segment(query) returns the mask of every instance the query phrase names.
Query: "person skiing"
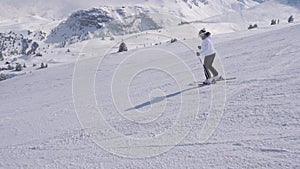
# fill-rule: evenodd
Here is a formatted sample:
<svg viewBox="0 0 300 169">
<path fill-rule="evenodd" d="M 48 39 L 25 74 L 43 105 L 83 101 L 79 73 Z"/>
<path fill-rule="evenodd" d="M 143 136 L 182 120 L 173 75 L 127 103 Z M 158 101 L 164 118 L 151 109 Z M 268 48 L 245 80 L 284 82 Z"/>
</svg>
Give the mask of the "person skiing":
<svg viewBox="0 0 300 169">
<path fill-rule="evenodd" d="M 199 31 L 199 37 L 201 37 L 202 41 L 202 45 L 197 47 L 200 49 L 200 52 L 197 52 L 197 56 L 201 56 L 200 55 L 204 56 L 204 70 L 206 78 L 207 79 L 203 82 L 206 84 L 210 84 L 213 82 L 222 78 L 222 77 L 217 75 L 219 74 L 218 72 L 212 65 L 216 55 L 216 53 L 211 37 L 211 33 L 206 31 L 205 28 L 204 28 Z"/>
</svg>

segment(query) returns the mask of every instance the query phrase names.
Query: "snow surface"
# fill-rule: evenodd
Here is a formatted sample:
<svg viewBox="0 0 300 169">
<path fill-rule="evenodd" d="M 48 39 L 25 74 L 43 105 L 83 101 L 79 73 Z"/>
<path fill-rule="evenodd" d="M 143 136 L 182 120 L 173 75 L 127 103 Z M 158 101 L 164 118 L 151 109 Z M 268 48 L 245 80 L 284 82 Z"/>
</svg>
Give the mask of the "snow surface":
<svg viewBox="0 0 300 169">
<path fill-rule="evenodd" d="M 223 76 L 238 78 L 233 80 L 199 88 L 186 85 L 191 82 L 188 76 L 197 75 L 194 80 L 203 80 L 202 70 L 197 58 L 193 56 L 190 49 L 185 47 L 182 43 L 164 44 L 160 46 L 141 49 L 136 49 L 124 54 L 112 54 L 105 56 L 96 71 L 95 82 L 95 93 L 99 108 L 103 111 L 103 115 L 110 126 L 127 137 L 139 138 L 150 137 L 155 138 L 173 126 L 178 116 L 180 106 L 185 104 L 192 109 L 195 105 L 200 106 L 194 121 L 185 124 L 181 124 L 183 128 L 192 124 L 192 130 L 188 133 L 178 130 L 179 134 L 187 134 L 178 144 L 170 145 L 144 145 L 145 155 L 151 146 L 151 151 L 158 152 L 165 147 L 172 148 L 161 154 L 146 158 L 133 159 L 119 156 L 106 151 L 92 141 L 99 134 L 97 130 L 90 128 L 83 130 L 78 120 L 84 120 L 76 114 L 73 99 L 79 93 L 73 90 L 81 84 L 71 83 L 78 80 L 84 84 L 92 80 L 87 76 L 90 72 L 94 71 L 92 67 L 80 67 L 80 65 L 91 65 L 99 59 L 99 55 L 91 55 L 99 52 L 98 44 L 100 40 L 91 40 L 82 52 L 87 56 L 77 62 L 74 75 L 75 62 L 50 68 L 1 82 L 1 113 L 0 123 L 1 127 L 1 159 L 0 164 L 1 168 L 299 168 L 300 160 L 299 99 L 299 65 L 300 39 L 294 36 L 300 34 L 300 25 L 296 24 L 286 28 L 264 32 L 248 32 L 248 37 L 240 36 L 236 33 L 227 34 L 231 39 L 216 36 L 216 46 L 219 58 L 216 65 L 221 71 L 221 62 L 224 67 Z M 119 64 L 128 71 L 120 71 L 121 76 L 115 76 L 117 86 L 128 88 L 129 96 L 133 107 L 128 106 L 129 110 L 120 110 L 124 117 L 133 118 L 131 111 L 136 108 L 142 114 L 152 109 L 165 110 L 160 114 L 141 116 L 135 113 L 137 120 L 160 117 L 149 123 L 136 123 L 120 116 L 117 109 L 113 104 L 124 106 L 119 102 L 113 102 L 111 90 L 112 77 Z M 203 142 L 199 134 L 209 113 L 212 89 L 218 95 L 218 90 L 213 89 L 226 85 L 226 97 L 224 113 L 220 122 L 211 137 Z M 146 69 L 135 76 L 131 74 L 136 68 L 150 67 L 162 65 L 168 72 L 161 71 L 157 69 Z M 111 137 L 112 151 L 131 152 L 131 147 L 117 147 L 115 140 Z M 82 104 L 75 103 L 76 108 L 90 110 L 92 105 L 78 97 Z M 175 56 L 168 53 L 170 50 L 183 61 L 187 64 L 190 69 L 185 70 Z M 116 89 L 119 93 L 115 99 L 119 96 L 124 100 L 123 94 L 127 92 Z M 134 78 L 128 87 L 125 81 L 129 78 Z M 90 86 L 86 86 L 86 93 L 90 92 Z M 200 41 L 194 38 L 194 42 Z M 86 99 L 84 94 L 82 99 Z"/>
<path fill-rule="evenodd" d="M 300 100 L 299 73 L 300 34 L 299 13 L 297 8 L 271 1 L 251 8 L 236 12 L 231 8 L 222 8 L 231 13 L 219 15 L 213 14 L 204 20 L 196 20 L 188 16 L 193 23 L 168 27 L 163 29 L 121 36 L 113 40 L 94 39 L 77 43 L 61 48 L 54 45 L 49 47 L 43 57 L 14 56 L 7 60 L 28 64 L 28 68 L 21 72 L 3 71 L 14 77 L 0 82 L 0 129 L 0 168 L 8 169 L 23 168 L 166 168 L 300 168 Z M 212 34 L 218 54 L 214 64 L 223 77 L 237 79 L 225 81 L 209 86 L 189 86 L 192 81 L 204 81 L 203 69 L 194 53 L 201 42 L 195 35 L 201 27 L 206 27 Z M 35 15 L 23 15 L 29 9 L 19 10 L 20 15 L 11 20 L 9 16 L 1 15 L 6 20 L 0 21 L 0 30 L 9 30 L 23 31 L 31 27 L 48 32 L 74 9 L 93 5 L 97 1 L 90 1 L 84 5 L 81 1 L 74 1 L 69 8 L 52 18 L 47 14 L 41 17 L 39 7 Z M 130 51 L 123 53 L 116 53 L 120 41 L 125 41 Z M 262 25 L 274 17 L 282 19 L 281 24 L 274 26 Z M 162 0 L 144 2 L 144 6 L 155 10 Z M 34 3 L 39 1 L 6 0 L 5 4 Z M 259 28 L 251 30 L 242 28 L 251 22 L 259 22 Z M 49 69 L 40 69 L 30 65 L 41 62 L 48 63 Z M 288 24 L 282 20 L 292 13 L 295 17 L 295 23 Z M 171 38 L 177 38 L 178 42 L 170 43 Z M 49 7 L 60 1 L 50 1 Z M 172 4 L 168 1 L 164 1 L 165 7 Z M 106 3 L 118 3 L 118 1 L 102 1 Z M 171 11 L 166 18 L 171 21 Z M 138 3 L 129 0 L 128 5 Z M 195 1 L 187 1 L 189 5 Z M 192 16 L 197 14 L 187 12 Z M 267 17 L 260 17 L 263 13 Z"/>
</svg>

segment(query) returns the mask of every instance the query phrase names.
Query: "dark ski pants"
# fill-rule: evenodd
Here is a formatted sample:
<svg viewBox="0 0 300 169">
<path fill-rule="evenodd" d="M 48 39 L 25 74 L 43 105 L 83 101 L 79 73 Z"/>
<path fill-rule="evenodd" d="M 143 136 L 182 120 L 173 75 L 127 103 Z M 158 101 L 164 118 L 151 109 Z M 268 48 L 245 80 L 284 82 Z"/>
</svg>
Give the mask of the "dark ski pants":
<svg viewBox="0 0 300 169">
<path fill-rule="evenodd" d="M 213 76 L 218 76 L 218 72 L 217 71 L 212 65 L 215 58 L 216 54 L 212 54 L 212 55 L 205 56 L 204 63 L 205 72 L 207 77 L 207 78 L 211 78 L 212 77 L 211 74 L 212 72 Z"/>
</svg>

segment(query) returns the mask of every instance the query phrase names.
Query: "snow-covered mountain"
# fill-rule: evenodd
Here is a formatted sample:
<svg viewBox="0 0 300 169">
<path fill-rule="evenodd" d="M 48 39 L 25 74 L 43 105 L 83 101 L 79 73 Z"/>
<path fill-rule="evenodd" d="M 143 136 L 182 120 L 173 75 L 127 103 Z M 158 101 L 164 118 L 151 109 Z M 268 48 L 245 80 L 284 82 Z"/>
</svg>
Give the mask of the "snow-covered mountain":
<svg viewBox="0 0 300 169">
<path fill-rule="evenodd" d="M 50 45 L 44 45 L 44 41 L 49 44 L 58 43 L 60 47 L 94 38 L 111 39 L 115 39 L 114 36 L 118 36 L 150 30 L 154 30 L 162 28 L 175 27 L 182 23 L 196 23 L 194 27 L 202 27 L 207 26 L 217 33 L 222 33 L 243 30 L 250 24 L 254 23 L 264 27 L 273 18 L 285 20 L 289 14 L 293 14 L 297 15 L 299 11 L 291 6 L 299 3 L 286 0 L 277 0 L 260 5 L 256 2 L 252 0 L 183 0 L 169 1 L 165 0 L 139 1 L 130 0 L 119 2 L 121 1 L 91 1 L 87 2 L 77 1 L 53 1 L 49 2 L 39 1 L 30 1 L 26 2 L 26 6 L 18 0 L 9 1 L 5 0 L 3 4 L 0 8 L 4 11 L 0 17 L 2 20 L 0 23 L 0 31 L 4 34 L 14 31 L 13 33 L 29 39 L 26 32 L 42 32 L 46 39 L 43 38 L 36 42 L 45 48 Z M 20 49 L 13 48 L 6 43 L 13 44 L 19 39 L 16 39 L 12 42 L 2 43 L 2 52 L 6 55 L 7 53 L 14 54 L 21 54 Z M 267 6 L 272 6 L 273 10 L 264 10 Z M 15 15 L 7 15 L 13 12 Z M 222 28 L 217 24 L 222 24 Z"/>
<path fill-rule="evenodd" d="M 104 3 L 99 6 L 96 2 L 92 4 L 96 7 L 74 12 L 67 18 L 49 32 L 46 43 L 60 43 L 62 47 L 66 44 L 71 44 L 89 39 L 98 38 L 107 39 L 114 39 L 114 36 L 118 36 L 150 30 L 154 30 L 179 25 L 177 24 L 199 21 L 219 23 L 227 23 L 226 30 L 236 31 L 244 29 L 247 25 L 253 23 L 263 25 L 275 17 L 277 19 L 286 19 L 289 14 L 298 13 L 292 6 L 298 3 L 288 1 L 276 0 L 266 4 L 260 5 L 252 0 L 178 0 L 174 1 L 157 0 L 153 1 L 146 1 L 137 3 L 133 5 L 127 5 L 132 4 L 131 0 L 128 4 L 124 3 L 114 3 L 113 6 L 102 6 L 106 4 Z M 276 10 L 264 10 L 264 6 L 271 6 Z M 257 9 L 251 9 L 257 7 Z M 279 10 L 281 12 L 275 12 Z"/>
<path fill-rule="evenodd" d="M 87 2 L 79 1 L 59 1 L 55 0 L 50 2 L 42 1 L 29 1 L 11 0 L 13 1 L 4 0 L 0 8 L 2 10 L 0 26 L 0 32 L 3 32 L 3 35 L 10 33 L 19 35 L 32 41 L 30 36 L 26 32 L 43 32 L 43 38 L 38 39 L 36 43 L 40 44 L 41 52 L 48 53 L 44 50 L 50 46 L 47 44 L 58 43 L 60 47 L 94 38 L 112 39 L 116 36 L 163 28 L 170 26 L 176 26 L 180 23 L 195 20 L 202 19 L 224 13 L 238 11 L 257 5 L 257 4 L 250 0 L 239 1 L 235 0 L 183 0 L 169 1 L 165 0 L 143 1 L 137 1 L 133 0 L 123 1 L 92 1 Z M 1 42 L 1 51 L 5 56 L 12 55 L 17 55 L 24 54 L 24 48 L 28 45 L 23 45 L 23 47 L 17 47 L 26 41 L 19 42 L 19 38 L 6 38 L 2 35 Z"/>
<path fill-rule="evenodd" d="M 134 33 L 150 30 L 158 29 L 172 25 L 177 25 L 183 21 L 188 21 L 205 18 L 211 16 L 219 15 L 224 13 L 244 10 L 257 4 L 249 0 L 243 1 L 229 0 L 216 0 L 212 1 L 204 0 L 181 0 L 173 1 L 157 0 L 155 1 L 146 1 L 145 3 L 134 6 L 125 5 L 116 7 L 101 7 L 74 12 L 68 19 L 55 28 L 48 37 L 47 43 L 73 43 L 93 38 L 102 38 Z"/>
<path fill-rule="evenodd" d="M 49 1 L 43 0 L 3 0 L 0 8 L 3 12 L 0 17 L 2 19 L 23 17 L 28 15 L 36 15 L 44 18 L 51 19 L 63 19 L 67 17 L 71 13 L 81 9 L 87 9 L 95 7 L 106 6 L 136 6 L 156 8 L 160 9 L 164 8 L 170 11 L 177 11 L 181 9 L 180 12 L 185 13 L 182 9 L 192 8 L 196 9 L 205 5 L 216 7 L 211 9 L 212 12 L 220 12 L 220 10 L 228 11 L 228 6 L 229 8 L 236 7 L 248 7 L 254 5 L 252 0 L 188 0 L 176 0 L 172 1 L 166 0 L 125 0 L 121 1 L 117 0 L 100 0 L 102 1 L 94 0 L 85 1 L 77 0 L 62 0 L 64 1 L 56 0 Z M 11 15 L 12 12 L 15 15 Z"/>
<path fill-rule="evenodd" d="M 257 24 L 258 27 L 265 28 L 269 26 L 274 18 L 278 22 L 284 24 L 288 23 L 288 19 L 291 15 L 296 18 L 300 18 L 300 8 L 294 5 L 289 5 L 289 3 L 285 1 L 270 0 L 266 2 L 239 12 L 231 12 L 221 15 L 211 17 L 198 21 L 193 22 L 195 23 L 199 22 L 198 25 L 202 25 L 207 27 L 215 32 L 223 33 L 219 26 L 222 22 L 223 29 L 227 29 L 228 32 L 240 31 L 246 29 L 250 25 Z"/>
<path fill-rule="evenodd" d="M 74 44 L 91 39 L 99 38 L 105 41 L 110 40 L 120 40 L 128 35 L 146 31 L 157 30 L 161 33 L 176 37 L 178 35 L 183 39 L 194 37 L 197 32 L 200 28 L 206 27 L 215 34 L 246 30 L 249 24 L 258 24 L 260 28 L 268 27 L 272 19 L 280 19 L 281 23 L 286 23 L 287 17 L 294 15 L 296 19 L 300 17 L 296 2 L 281 0 L 272 0 L 261 4 L 251 0 L 183 0 L 169 1 L 165 0 L 139 1 L 132 0 L 122 1 L 90 1 L 86 2 L 80 1 L 53 1 L 49 2 L 39 1 L 28 1 L 11 0 L 13 1 L 4 0 L 4 3 L 0 7 L 4 11 L 0 16 L 0 30 L 1 34 L 0 45 L 0 52 L 2 63 L 10 62 L 14 63 L 38 60 L 35 55 L 44 56 L 42 60 L 46 61 L 53 60 L 46 55 L 53 55 L 56 47 L 69 48 L 69 44 Z M 163 43 L 166 41 L 160 41 L 155 40 L 152 44 Z M 145 42 L 135 46 L 145 46 Z M 183 34 L 182 29 L 189 29 Z M 8 15 L 13 12 L 15 15 Z"/>
<path fill-rule="evenodd" d="M 138 7 L 127 7 L 130 10 L 126 10 L 126 7 L 119 8 L 116 9 L 111 7 L 104 7 L 100 8 L 95 8 L 88 10 L 84 10 L 78 11 L 74 13 L 64 22 L 63 22 L 54 29 L 48 37 L 46 43 L 56 43 L 60 42 L 67 43 L 73 43 L 94 38 L 103 38 L 121 35 L 128 34 L 136 33 L 148 30 L 155 30 L 161 28 L 151 17 L 147 15 L 146 11 L 142 8 Z M 134 13 L 130 13 L 127 11 L 134 11 Z"/>
</svg>

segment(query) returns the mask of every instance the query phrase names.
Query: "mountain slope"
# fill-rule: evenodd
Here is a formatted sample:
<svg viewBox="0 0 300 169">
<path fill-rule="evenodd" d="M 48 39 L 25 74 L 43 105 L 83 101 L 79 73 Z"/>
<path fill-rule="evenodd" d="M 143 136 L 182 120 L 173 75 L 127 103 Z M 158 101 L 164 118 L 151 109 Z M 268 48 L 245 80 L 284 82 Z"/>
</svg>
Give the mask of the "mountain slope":
<svg viewBox="0 0 300 169">
<path fill-rule="evenodd" d="M 157 33 L 162 33 L 169 36 L 168 39 L 174 38 L 181 39 L 189 39 L 196 36 L 199 29 L 205 27 L 214 34 L 218 34 L 239 31 L 244 32 L 250 24 L 258 24 L 260 30 L 267 29 L 272 19 L 280 19 L 280 24 L 273 27 L 277 29 L 286 26 L 287 16 L 294 15 L 296 23 L 300 15 L 299 9 L 290 6 L 283 2 L 273 1 L 267 2 L 259 5 L 250 1 L 238 1 L 234 0 L 226 1 L 222 0 L 200 1 L 191 0 L 185 1 L 170 1 L 160 0 L 140 2 L 131 1 L 123 6 L 118 6 L 122 4 L 111 1 L 105 2 L 97 7 L 98 1 L 90 1 L 86 4 L 81 1 L 63 1 L 74 5 L 68 5 L 65 10 L 64 16 L 70 15 L 66 13 L 76 8 L 93 5 L 98 8 L 89 8 L 72 13 L 67 19 L 59 20 L 40 13 L 41 11 L 54 12 L 66 6 L 55 1 L 47 3 L 33 1 L 28 4 L 35 6 L 37 11 L 32 13 L 25 10 L 18 0 L 14 0 L 6 3 L 2 6 L 4 10 L 11 9 L 19 10 L 15 15 L 9 17 L 0 22 L 0 32 L 7 32 L 2 34 L 0 42 L 0 48 L 2 57 L 0 59 L 0 69 L 4 69 L 8 66 L 4 63 L 19 63 L 29 65 L 37 64 L 39 65 L 43 62 L 57 62 L 57 60 L 67 60 L 56 57 L 62 53 L 66 53 L 66 56 L 76 55 L 70 51 L 78 51 L 77 47 L 80 46 L 80 42 L 92 39 L 99 38 L 103 40 L 102 44 L 112 43 L 123 39 L 133 34 L 143 31 L 158 30 Z M 155 45 L 167 41 L 157 39 L 150 43 L 146 38 L 139 44 L 131 47 L 135 48 Z M 33 42 L 37 43 L 38 47 L 35 51 L 29 52 Z M 0 72 L 5 76 L 14 72 L 8 72 Z M 60 6 L 49 10 L 45 10 L 56 5 Z M 10 34 L 17 35 L 17 37 L 11 37 Z M 23 43 L 20 39 L 19 36 L 24 38 Z M 38 54 L 44 57 L 35 57 Z M 14 8 L 10 6 L 17 4 Z M 113 6 L 102 6 L 108 4 Z M 23 17 L 16 17 L 20 14 Z M 28 32 L 33 32 L 29 36 Z"/>
<path fill-rule="evenodd" d="M 180 43 L 166 44 L 150 48 L 133 50 L 127 53 L 113 54 L 106 56 L 98 67 L 95 79 L 86 79 L 86 76 L 76 76 L 81 83 L 91 80 L 95 86 L 95 93 L 98 104 L 100 110 L 104 110 L 104 115 L 107 121 L 114 129 L 128 137 L 157 137 L 175 123 L 180 104 L 188 104 L 191 109 L 196 105 L 200 106 L 193 129 L 178 145 L 145 145 L 142 149 L 160 150 L 167 146 L 175 146 L 169 151 L 151 158 L 134 159 L 119 157 L 112 153 L 107 152 L 91 140 L 97 136 L 105 136 L 106 132 L 100 133 L 91 129 L 84 131 L 81 126 L 73 104 L 74 84 L 73 83 L 74 63 L 38 71 L 28 75 L 1 82 L 1 98 L 6 104 L 0 104 L 0 121 L 2 141 L 0 143 L 0 166 L 4 168 L 138 168 L 245 168 L 299 168 L 300 151 L 299 146 L 300 136 L 298 131 L 300 122 L 299 109 L 299 69 L 300 61 L 298 56 L 300 48 L 300 39 L 294 37 L 300 34 L 300 25 L 295 25 L 283 29 L 261 33 L 257 32 L 248 32 L 248 37 L 240 36 L 236 33 L 228 34 L 232 40 L 221 39 L 216 34 L 216 48 L 224 66 L 224 77 L 237 77 L 236 81 L 228 81 L 226 86 L 227 94 L 225 110 L 220 123 L 211 137 L 206 142 L 200 142 L 199 134 L 204 123 L 208 116 L 211 92 L 215 88 L 223 85 L 223 81 L 215 85 L 201 88 L 190 88 L 187 84 L 191 82 L 188 78 L 189 71 L 184 71 L 174 56 L 165 51 L 171 51 L 178 57 L 185 61 L 198 80 L 203 80 L 204 76 L 197 58 L 192 55 L 190 50 Z M 123 80 L 117 81 L 120 87 L 128 87 L 129 95 L 123 99 L 130 99 L 135 109 L 140 109 L 141 113 L 147 111 L 153 107 L 163 111 L 159 119 L 149 124 L 133 122 L 121 116 L 126 114 L 118 115 L 118 111 L 112 100 L 110 90 L 111 79 L 119 64 L 128 71 L 121 71 L 122 79 L 133 79 L 129 87 Z M 86 48 L 85 59 L 76 63 L 86 65 L 80 72 L 88 73 L 95 70 L 89 66 L 99 59 L 99 45 L 102 41 L 97 39 L 89 42 Z M 159 69 L 153 69 L 152 65 L 164 65 L 172 72 L 165 73 Z M 132 77 L 130 72 L 138 67 L 149 68 Z M 116 150 L 131 152 L 131 148 L 110 144 Z M 195 97 L 197 100 L 190 100 L 186 103 L 182 102 L 182 97 Z M 81 104 L 80 107 L 86 110 L 94 109 L 88 104 Z M 159 51 L 161 59 L 156 59 L 154 54 Z M 112 137 L 108 141 L 113 144 L 116 138 Z M 84 91 L 88 92 L 90 89 L 87 85 Z M 168 94 L 168 98 L 160 97 L 164 94 Z M 189 123 L 181 124 L 184 129 Z M 220 64 L 216 64 L 217 68 L 221 70 Z M 120 91 L 119 97 L 123 96 L 122 92 L 128 91 Z M 125 63 L 121 61 L 128 57 Z M 81 94 L 83 100 L 87 99 Z M 198 38 L 193 40 L 198 43 Z M 217 58 L 216 63 L 221 63 Z"/>
<path fill-rule="evenodd" d="M 35 29 L 41 28 L 41 25 L 31 23 L 34 21 L 43 22 L 42 26 L 45 29 L 49 28 L 49 22 L 65 20 L 70 14 L 79 10 L 95 8 L 106 6 L 117 8 L 124 6 L 128 7 L 133 6 L 138 6 L 143 8 L 154 14 L 158 12 L 176 16 L 185 19 L 192 20 L 201 19 L 220 14 L 231 11 L 238 11 L 258 4 L 250 0 L 245 0 L 241 2 L 236 0 L 211 0 L 207 1 L 199 0 L 178 0 L 174 1 L 162 0 L 147 1 L 147 0 L 142 1 L 132 0 L 121 1 L 112 0 L 114 1 L 102 0 L 104 1 L 91 0 L 87 2 L 78 0 L 73 1 L 69 0 L 60 1 L 56 0 L 51 1 L 51 2 L 43 0 L 27 0 L 23 1 L 19 0 L 3 0 L 0 10 L 4 12 L 0 15 L 1 22 L 9 22 L 19 27 L 24 21 L 28 24 L 23 25 L 27 30 L 30 25 L 35 27 Z"/>
<path fill-rule="evenodd" d="M 161 28 L 154 20 L 150 18 L 142 8 L 138 7 L 126 7 L 130 10 L 126 10 L 125 7 L 116 9 L 109 7 L 103 7 L 98 9 L 95 8 L 90 10 L 80 11 L 73 13 L 67 20 L 56 27 L 51 33 L 48 37 L 46 41 L 48 43 L 59 43 L 57 42 L 73 43 L 93 38 L 102 38 L 128 34 L 136 33 L 148 30 L 156 30 Z M 134 11 L 134 13 L 130 13 L 127 11 Z"/>
<path fill-rule="evenodd" d="M 3 0 L 1 8 L 4 13 L 1 15 L 2 19 L 9 18 L 14 18 L 21 17 L 29 15 L 37 15 L 45 18 L 52 19 L 63 19 L 67 17 L 71 13 L 77 10 L 90 8 L 102 6 L 114 6 L 112 7 L 121 6 L 132 6 L 136 5 L 144 7 L 158 8 L 171 8 L 168 10 L 172 10 L 176 11 L 184 6 L 190 8 L 202 7 L 206 4 L 211 5 L 223 10 L 226 8 L 231 7 L 232 4 L 243 4 L 235 0 L 231 0 L 227 1 L 223 0 L 178 0 L 174 1 L 160 0 L 152 0 L 154 1 L 144 0 L 141 1 L 137 0 L 126 0 L 122 1 L 114 0 L 103 0 L 100 2 L 96 0 L 90 0 L 86 2 L 79 0 L 66 0 L 62 1 L 56 0 L 51 1 L 51 2 L 43 0 Z M 248 7 L 252 5 L 251 0 L 244 0 L 245 7 Z M 14 11 L 14 16 L 9 14 Z"/>
<path fill-rule="evenodd" d="M 265 29 L 266 27 L 270 27 L 271 21 L 272 19 L 279 20 L 281 26 L 288 24 L 288 19 L 292 14 L 296 18 L 300 18 L 300 11 L 297 7 L 291 6 L 286 3 L 281 3 L 276 0 L 272 0 L 261 4 L 257 6 L 252 7 L 239 12 L 230 12 L 225 14 L 204 19 L 200 21 L 196 21 L 192 23 L 201 24 L 204 26 L 202 27 L 207 26 L 211 30 L 219 33 L 225 33 L 220 30 L 220 24 L 224 24 L 224 28 L 227 32 L 240 31 L 247 29 L 250 24 L 252 25 L 257 24 L 259 28 Z M 279 25 L 275 25 L 275 27 L 277 26 Z"/>
</svg>

